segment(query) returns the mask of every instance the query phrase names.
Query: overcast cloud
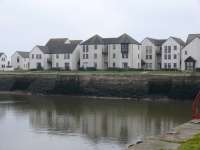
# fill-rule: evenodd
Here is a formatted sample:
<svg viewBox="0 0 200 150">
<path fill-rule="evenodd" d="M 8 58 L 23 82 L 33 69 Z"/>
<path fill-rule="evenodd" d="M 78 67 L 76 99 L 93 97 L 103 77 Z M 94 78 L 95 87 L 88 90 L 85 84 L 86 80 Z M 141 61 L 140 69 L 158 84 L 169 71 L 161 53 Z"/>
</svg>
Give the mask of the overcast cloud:
<svg viewBox="0 0 200 150">
<path fill-rule="evenodd" d="M 118 36 L 123 33 L 127 33 L 140 42 L 144 37 L 165 38 L 169 36 L 176 36 L 185 39 L 188 33 L 200 33 L 200 0 L 0 0 L 0 51 L 10 54 L 17 50 L 24 51 L 29 51 L 36 45 L 44 45 L 49 38 L 66 37 L 73 39 L 80 39 L 85 40 L 91 36 L 97 34 L 106 37 Z"/>
</svg>

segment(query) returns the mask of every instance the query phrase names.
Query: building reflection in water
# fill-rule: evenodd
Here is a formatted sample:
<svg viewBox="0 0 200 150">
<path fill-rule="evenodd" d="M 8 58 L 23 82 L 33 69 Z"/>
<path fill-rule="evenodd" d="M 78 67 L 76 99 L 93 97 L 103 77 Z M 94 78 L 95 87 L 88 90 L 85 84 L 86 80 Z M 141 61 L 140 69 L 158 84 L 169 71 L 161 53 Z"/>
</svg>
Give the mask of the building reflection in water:
<svg viewBox="0 0 200 150">
<path fill-rule="evenodd" d="M 181 107 L 179 103 L 164 103 L 142 102 L 138 102 L 118 100 L 97 100 L 84 98 L 64 97 L 58 97 L 27 97 L 30 104 L 28 110 L 30 121 L 31 127 L 37 132 L 44 132 L 50 134 L 59 134 L 63 135 L 72 134 L 77 134 L 81 135 L 86 136 L 95 142 L 102 139 L 106 140 L 113 139 L 124 144 L 131 142 L 135 140 L 139 137 L 156 135 L 165 132 L 181 123 L 182 123 L 190 119 L 190 113 L 188 113 L 190 109 L 190 105 L 182 103 Z"/>
</svg>

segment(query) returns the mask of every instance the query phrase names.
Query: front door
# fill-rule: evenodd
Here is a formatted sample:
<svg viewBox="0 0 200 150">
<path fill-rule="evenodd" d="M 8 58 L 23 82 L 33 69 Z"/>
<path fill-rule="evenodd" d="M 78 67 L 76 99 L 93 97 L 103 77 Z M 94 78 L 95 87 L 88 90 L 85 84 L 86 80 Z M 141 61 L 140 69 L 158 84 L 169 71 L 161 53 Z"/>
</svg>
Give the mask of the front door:
<svg viewBox="0 0 200 150">
<path fill-rule="evenodd" d="M 39 61 L 37 64 L 37 69 L 42 69 L 41 63 Z"/>
<path fill-rule="evenodd" d="M 69 63 L 65 63 L 65 70 L 69 70 L 70 68 L 70 67 Z"/>
<path fill-rule="evenodd" d="M 191 61 L 192 62 L 185 62 L 185 67 L 187 71 L 194 71 L 195 69 L 195 62 Z"/>
</svg>

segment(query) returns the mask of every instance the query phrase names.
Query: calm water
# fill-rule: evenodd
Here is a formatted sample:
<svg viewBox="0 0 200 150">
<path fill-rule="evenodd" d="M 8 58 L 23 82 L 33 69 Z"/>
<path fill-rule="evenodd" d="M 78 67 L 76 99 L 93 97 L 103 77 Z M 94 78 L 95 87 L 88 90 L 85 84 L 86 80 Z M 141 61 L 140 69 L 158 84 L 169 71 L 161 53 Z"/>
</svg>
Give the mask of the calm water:
<svg viewBox="0 0 200 150">
<path fill-rule="evenodd" d="M 139 102 L 123 100 L 96 100 L 87 98 L 54 96 L 49 97 L 45 96 L 18 96 L 0 95 L 0 150 L 80 150 L 124 150 L 129 143 L 132 143 L 140 137 L 156 135 L 165 132 L 174 127 L 189 120 L 191 115 L 191 103 L 181 102 Z"/>
</svg>

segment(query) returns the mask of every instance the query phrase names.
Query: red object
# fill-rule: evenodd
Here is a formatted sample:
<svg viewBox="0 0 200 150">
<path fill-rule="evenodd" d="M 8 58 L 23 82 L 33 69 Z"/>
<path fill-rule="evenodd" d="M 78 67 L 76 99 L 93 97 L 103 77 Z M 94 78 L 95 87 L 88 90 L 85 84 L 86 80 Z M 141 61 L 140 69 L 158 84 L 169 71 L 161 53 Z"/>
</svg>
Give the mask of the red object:
<svg viewBox="0 0 200 150">
<path fill-rule="evenodd" d="M 200 119 L 200 114 L 199 110 L 200 102 L 200 90 L 199 92 L 195 98 L 194 103 L 193 101 L 192 112 L 192 119 Z"/>
</svg>

